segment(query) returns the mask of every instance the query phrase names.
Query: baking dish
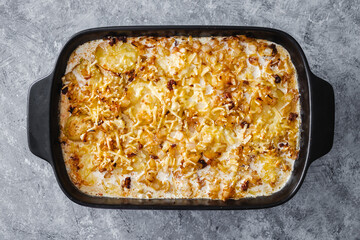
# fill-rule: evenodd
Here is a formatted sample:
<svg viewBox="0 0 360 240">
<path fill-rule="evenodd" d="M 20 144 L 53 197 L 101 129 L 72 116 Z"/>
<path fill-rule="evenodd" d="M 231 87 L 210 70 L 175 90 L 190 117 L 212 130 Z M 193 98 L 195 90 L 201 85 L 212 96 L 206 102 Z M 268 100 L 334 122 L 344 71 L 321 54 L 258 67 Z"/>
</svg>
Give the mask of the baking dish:
<svg viewBox="0 0 360 240">
<path fill-rule="evenodd" d="M 334 131 L 334 93 L 331 85 L 312 74 L 303 52 L 297 42 L 289 35 L 279 30 L 255 27 L 191 26 L 155 26 L 139 27 L 111 27 L 86 30 L 77 34 L 70 39 L 61 52 L 53 72 L 48 76 L 32 85 L 29 94 L 28 119 L 28 137 L 30 150 L 36 155 L 46 160 L 52 165 L 59 184 L 66 195 L 75 202 L 83 205 L 95 207 L 118 208 L 180 209 L 242 209 L 271 207 L 283 203 L 291 198 L 299 188 L 305 176 L 307 169 L 311 162 L 327 153 L 332 147 Z M 98 197 L 87 195 L 79 191 L 72 183 L 66 171 L 59 140 L 59 122 L 58 105 L 62 85 L 61 78 L 64 74 L 68 59 L 75 48 L 88 41 L 116 35 L 135 36 L 147 35 L 152 36 L 172 36 L 176 35 L 207 36 L 221 36 L 240 35 L 242 34 L 249 35 L 253 37 L 268 40 L 279 44 L 286 48 L 289 52 L 298 74 L 301 110 L 300 145 L 299 157 L 296 161 L 290 179 L 282 190 L 269 196 L 225 201 L 204 199 L 142 199 L 120 198 Z"/>
</svg>

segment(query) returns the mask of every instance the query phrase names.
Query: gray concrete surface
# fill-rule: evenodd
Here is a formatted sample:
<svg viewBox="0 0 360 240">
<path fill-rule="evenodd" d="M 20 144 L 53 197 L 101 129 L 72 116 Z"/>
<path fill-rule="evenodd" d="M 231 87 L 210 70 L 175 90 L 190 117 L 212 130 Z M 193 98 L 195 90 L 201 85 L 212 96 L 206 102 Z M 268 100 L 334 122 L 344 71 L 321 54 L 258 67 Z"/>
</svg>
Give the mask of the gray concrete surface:
<svg viewBox="0 0 360 240">
<path fill-rule="evenodd" d="M 99 1 L 54 1 L 42 0 L 36 1 L 0 0 L 0 201 L 0 239 L 216 239 L 360 239 L 360 148 L 359 143 L 360 131 L 360 10 L 358 1 L 309 0 L 297 1 L 272 1 L 246 0 L 241 3 L 236 1 L 201 1 L 197 0 L 179 1 L 162 0 L 142 1 L 111 1 L 106 5 Z M 313 163 L 300 190 L 292 200 L 278 207 L 262 210 L 240 211 L 142 211 L 92 209 L 80 206 L 70 201 L 59 188 L 49 164 L 31 154 L 27 148 L 26 119 L 27 94 L 30 84 L 51 71 L 61 48 L 71 35 L 86 28 L 115 25 L 148 25 L 152 24 L 251 25 L 277 28 L 287 32 L 297 39 L 304 50 L 314 73 L 330 82 L 334 86 L 336 97 L 336 126 L 334 147 L 330 153 Z"/>
</svg>

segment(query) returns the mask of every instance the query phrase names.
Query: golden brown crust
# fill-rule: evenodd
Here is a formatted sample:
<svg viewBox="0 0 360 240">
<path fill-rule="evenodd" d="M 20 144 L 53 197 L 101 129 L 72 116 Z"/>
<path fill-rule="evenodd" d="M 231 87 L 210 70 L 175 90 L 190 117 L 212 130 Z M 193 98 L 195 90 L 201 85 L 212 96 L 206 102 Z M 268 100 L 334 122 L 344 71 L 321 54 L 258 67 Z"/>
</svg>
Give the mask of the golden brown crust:
<svg viewBox="0 0 360 240">
<path fill-rule="evenodd" d="M 91 194 L 118 197 L 153 198 L 201 198 L 224 199 L 268 195 L 278 190 L 286 183 L 298 154 L 299 106 L 299 96 L 296 71 L 285 49 L 276 44 L 243 36 L 199 38 L 187 37 L 167 37 L 109 38 L 96 43 L 83 60 L 76 51 L 69 62 L 75 66 L 64 76 L 60 109 L 61 140 L 68 172 L 75 185 L 85 192 Z M 82 59 L 75 65 L 76 58 Z"/>
</svg>

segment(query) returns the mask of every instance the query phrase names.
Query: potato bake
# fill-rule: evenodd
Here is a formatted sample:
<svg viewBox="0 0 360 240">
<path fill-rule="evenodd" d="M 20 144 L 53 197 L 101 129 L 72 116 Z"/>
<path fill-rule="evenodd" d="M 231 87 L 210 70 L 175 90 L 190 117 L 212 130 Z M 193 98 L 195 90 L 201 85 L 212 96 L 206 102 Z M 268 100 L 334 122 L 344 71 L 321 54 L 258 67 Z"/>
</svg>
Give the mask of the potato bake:
<svg viewBox="0 0 360 240">
<path fill-rule="evenodd" d="M 144 36 L 136 37 L 114 36 L 88 42 L 78 47 L 70 57 L 64 77 L 60 105 L 60 140 L 64 159 L 69 177 L 77 188 L 86 194 L 98 196 L 136 198 L 201 198 L 226 200 L 270 195 L 280 190 L 288 181 L 299 152 L 300 105 L 296 70 L 286 49 L 278 44 L 264 40 L 239 35 L 232 36 L 197 37 L 187 36 L 158 37 Z"/>
</svg>

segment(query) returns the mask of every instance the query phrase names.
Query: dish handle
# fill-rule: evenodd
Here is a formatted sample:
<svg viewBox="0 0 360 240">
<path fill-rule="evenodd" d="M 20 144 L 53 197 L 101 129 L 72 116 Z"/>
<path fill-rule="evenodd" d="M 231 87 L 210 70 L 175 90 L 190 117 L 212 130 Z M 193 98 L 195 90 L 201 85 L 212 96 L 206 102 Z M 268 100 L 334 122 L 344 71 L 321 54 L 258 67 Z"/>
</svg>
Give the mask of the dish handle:
<svg viewBox="0 0 360 240">
<path fill-rule="evenodd" d="M 50 97 L 51 85 L 53 74 L 50 75 L 32 84 L 29 91 L 28 104 L 27 124 L 28 124 L 27 131 L 28 129 L 28 145 L 31 152 L 35 155 L 47 161 L 51 164 L 52 160 L 51 156 L 50 135 Z"/>
<path fill-rule="evenodd" d="M 331 84 L 311 73 L 311 122 L 310 151 L 309 158 L 311 162 L 323 156 L 328 153 L 331 149 L 333 145 L 334 132 L 335 112 L 335 103 L 334 92 L 333 88 Z"/>
</svg>

